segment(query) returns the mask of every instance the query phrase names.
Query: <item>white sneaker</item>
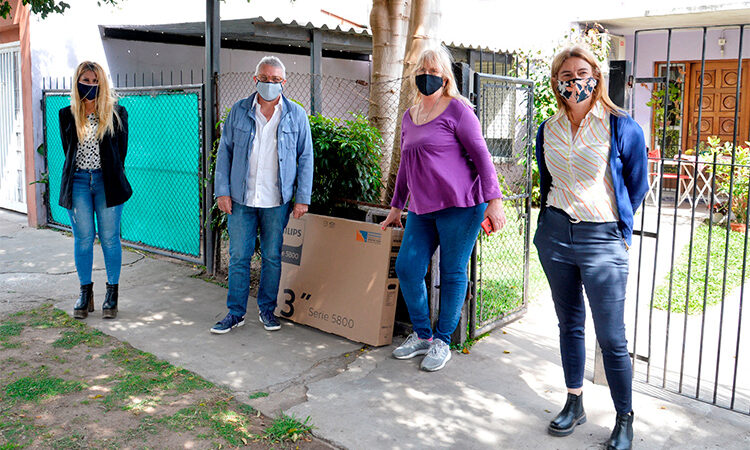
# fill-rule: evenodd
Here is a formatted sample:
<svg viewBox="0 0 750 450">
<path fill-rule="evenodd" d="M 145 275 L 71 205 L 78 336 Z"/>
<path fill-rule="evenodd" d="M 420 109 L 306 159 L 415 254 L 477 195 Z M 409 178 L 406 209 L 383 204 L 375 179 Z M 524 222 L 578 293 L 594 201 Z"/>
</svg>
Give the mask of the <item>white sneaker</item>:
<svg viewBox="0 0 750 450">
<path fill-rule="evenodd" d="M 420 366 L 422 370 L 433 372 L 442 369 L 451 357 L 450 346 L 440 339 L 433 339 L 428 351 Z"/>
<path fill-rule="evenodd" d="M 426 339 L 420 339 L 416 332 L 412 332 L 400 346 L 393 350 L 392 354 L 395 359 L 408 359 L 419 355 L 423 355 L 427 353 L 430 346 L 431 341 Z"/>
</svg>

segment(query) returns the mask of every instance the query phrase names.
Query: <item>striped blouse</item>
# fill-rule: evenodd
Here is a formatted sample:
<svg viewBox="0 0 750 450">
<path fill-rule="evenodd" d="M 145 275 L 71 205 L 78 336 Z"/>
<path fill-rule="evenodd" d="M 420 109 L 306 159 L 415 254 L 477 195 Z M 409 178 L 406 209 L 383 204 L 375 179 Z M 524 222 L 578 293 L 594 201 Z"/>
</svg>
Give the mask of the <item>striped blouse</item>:
<svg viewBox="0 0 750 450">
<path fill-rule="evenodd" d="M 575 137 L 572 136 L 571 124 L 565 112 L 559 112 L 548 121 L 544 129 L 544 142 L 545 160 L 552 179 L 547 205 L 559 208 L 567 213 L 571 218 L 589 222 L 614 222 L 618 220 L 617 204 L 609 164 L 610 142 L 610 125 L 609 114 L 599 102 L 589 112 L 582 121 Z"/>
</svg>

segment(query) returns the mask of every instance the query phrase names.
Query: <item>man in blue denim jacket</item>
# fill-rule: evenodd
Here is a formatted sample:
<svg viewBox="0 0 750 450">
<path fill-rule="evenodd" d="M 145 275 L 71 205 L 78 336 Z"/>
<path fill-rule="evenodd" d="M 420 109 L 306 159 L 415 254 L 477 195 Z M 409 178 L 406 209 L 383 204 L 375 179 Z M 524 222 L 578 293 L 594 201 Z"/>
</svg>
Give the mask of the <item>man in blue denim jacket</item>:
<svg viewBox="0 0 750 450">
<path fill-rule="evenodd" d="M 256 236 L 259 231 L 262 259 L 258 303 L 260 321 L 268 331 L 280 330 L 280 324 L 274 313 L 276 305 L 281 272 L 281 253 L 284 229 L 289 219 L 290 209 L 295 218 L 300 218 L 307 212 L 311 197 L 313 169 L 313 153 L 310 126 L 305 110 L 282 95 L 283 86 L 286 82 L 284 65 L 277 57 L 267 56 L 259 62 L 254 75 L 257 92 L 234 104 L 225 122 L 217 154 L 214 189 L 219 209 L 228 214 L 229 250 L 229 286 L 227 299 L 228 315 L 211 328 L 211 333 L 222 334 L 244 324 L 249 290 L 251 258 L 255 249 Z"/>
</svg>

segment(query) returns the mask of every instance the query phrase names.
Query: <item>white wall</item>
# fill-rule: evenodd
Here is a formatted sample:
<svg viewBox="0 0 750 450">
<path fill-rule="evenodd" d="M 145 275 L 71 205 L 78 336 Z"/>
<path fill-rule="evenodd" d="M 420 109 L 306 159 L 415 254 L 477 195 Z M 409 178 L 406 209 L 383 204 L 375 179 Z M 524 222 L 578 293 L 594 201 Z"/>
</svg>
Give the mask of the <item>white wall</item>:
<svg viewBox="0 0 750 450">
<path fill-rule="evenodd" d="M 31 34 L 32 82 L 32 97 L 35 147 L 43 143 L 43 126 L 40 102 L 42 95 L 43 77 L 70 78 L 79 62 L 83 60 L 97 61 L 114 77 L 118 74 L 130 73 L 128 83 L 132 83 L 132 73 L 137 73 L 141 84 L 141 74 L 155 72 L 155 79 L 159 81 L 159 72 L 163 70 L 168 78 L 168 71 L 174 71 L 175 82 L 179 82 L 179 71 L 183 70 L 183 82 L 189 82 L 189 73 L 192 68 L 195 82 L 200 82 L 205 59 L 203 47 L 154 43 L 101 38 L 98 25 L 197 22 L 205 20 L 205 2 L 201 0 L 162 1 L 140 0 L 125 0 L 119 7 L 97 6 L 96 0 L 76 0 L 64 15 L 51 15 L 43 20 L 37 16 L 32 16 Z M 370 62 L 323 58 L 322 67 L 323 74 L 350 79 L 369 80 Z M 254 71 L 256 63 L 266 54 L 254 51 L 221 49 L 220 58 L 221 73 Z M 308 73 L 310 69 L 310 60 L 308 56 L 275 54 L 285 63 L 288 72 Z M 256 11 L 247 6 L 244 17 L 254 17 Z M 36 165 L 41 168 L 41 156 Z M 145 83 L 150 86 L 150 76 Z"/>
<path fill-rule="evenodd" d="M 638 33 L 637 64 L 634 71 L 636 77 L 655 77 L 654 62 L 666 62 L 668 40 L 666 31 Z M 705 60 L 737 60 L 739 48 L 739 28 L 721 27 L 707 30 Z M 700 61 L 702 49 L 702 30 L 675 30 L 672 34 L 670 54 L 670 61 Z M 649 84 L 645 87 L 636 82 L 634 89 L 634 117 L 643 129 L 647 144 L 651 146 L 651 108 L 646 105 L 650 98 L 653 84 Z M 626 36 L 626 50 L 627 60 L 633 61 L 635 48 L 634 35 Z M 743 59 L 747 60 L 750 56 L 750 34 L 746 28 L 743 41 Z M 723 35 L 726 40 L 723 56 L 718 45 L 718 38 Z"/>
</svg>

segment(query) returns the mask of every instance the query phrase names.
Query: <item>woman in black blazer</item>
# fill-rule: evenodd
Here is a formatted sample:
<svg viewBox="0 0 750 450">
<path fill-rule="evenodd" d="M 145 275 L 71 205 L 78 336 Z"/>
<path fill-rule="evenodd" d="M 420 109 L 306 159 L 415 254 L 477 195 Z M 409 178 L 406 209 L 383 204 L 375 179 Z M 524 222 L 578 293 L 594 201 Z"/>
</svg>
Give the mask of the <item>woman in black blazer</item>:
<svg viewBox="0 0 750 450">
<path fill-rule="evenodd" d="M 62 177 L 59 204 L 68 210 L 74 237 L 74 259 L 80 282 L 80 296 L 74 307 L 74 318 L 84 319 L 94 309 L 92 273 L 93 257 L 93 246 L 97 230 L 105 262 L 107 277 L 106 295 L 102 306 L 103 318 L 115 318 L 117 313 L 118 291 L 122 252 L 120 240 L 120 221 L 123 203 L 131 197 L 132 191 L 124 172 L 124 162 L 127 154 L 128 132 L 128 118 L 126 109 L 117 104 L 104 71 L 100 65 L 94 62 L 85 61 L 78 65 L 75 74 L 76 83 L 71 90 L 71 105 L 59 111 L 60 129 L 65 158 Z"/>
</svg>

